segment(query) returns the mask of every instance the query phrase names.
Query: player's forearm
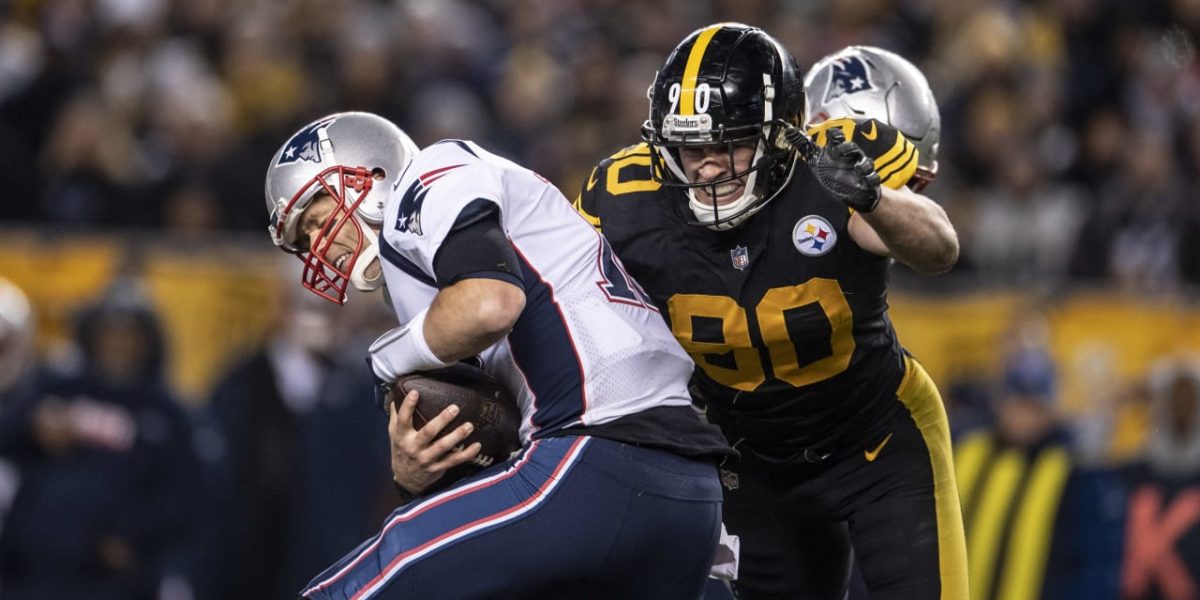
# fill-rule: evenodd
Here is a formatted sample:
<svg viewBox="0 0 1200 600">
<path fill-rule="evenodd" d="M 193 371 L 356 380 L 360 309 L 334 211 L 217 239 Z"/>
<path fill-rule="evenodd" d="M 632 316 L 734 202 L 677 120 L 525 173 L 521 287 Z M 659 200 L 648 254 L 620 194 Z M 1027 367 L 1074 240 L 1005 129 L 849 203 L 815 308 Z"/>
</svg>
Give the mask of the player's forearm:
<svg viewBox="0 0 1200 600">
<path fill-rule="evenodd" d="M 441 290 L 435 298 L 425 319 L 423 332 L 430 350 L 441 360 L 451 362 L 477 354 L 505 337 L 511 330 L 524 307 L 525 298 L 523 290 L 510 283 L 493 279 L 478 278 L 462 280 Z"/>
<path fill-rule="evenodd" d="M 886 187 L 881 189 L 882 196 L 875 210 L 869 213 L 860 213 L 876 232 L 887 247 L 891 255 L 919 272 L 932 274 L 946 272 L 956 263 L 959 251 L 957 235 L 944 210 L 928 198 L 905 189 L 895 190 Z"/>
</svg>

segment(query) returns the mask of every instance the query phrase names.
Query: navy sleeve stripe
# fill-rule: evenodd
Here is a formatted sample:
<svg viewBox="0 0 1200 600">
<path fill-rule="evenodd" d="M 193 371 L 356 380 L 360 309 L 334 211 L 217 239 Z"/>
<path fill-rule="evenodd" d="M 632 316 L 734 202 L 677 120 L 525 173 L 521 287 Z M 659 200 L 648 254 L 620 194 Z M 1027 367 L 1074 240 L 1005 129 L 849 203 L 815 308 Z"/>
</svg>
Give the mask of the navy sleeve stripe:
<svg viewBox="0 0 1200 600">
<path fill-rule="evenodd" d="M 494 213 L 498 213 L 500 209 L 498 204 L 490 200 L 483 198 L 476 198 L 468 203 L 459 213 L 450 231 L 457 230 L 470 225 Z"/>
<path fill-rule="evenodd" d="M 437 142 L 434 144 L 452 143 L 458 146 L 465 151 L 475 157 L 479 158 L 475 151 L 471 149 L 469 145 L 462 140 L 454 139 L 445 139 Z"/>
<path fill-rule="evenodd" d="M 437 284 L 435 279 L 422 271 L 418 266 L 403 256 L 394 248 L 384 240 L 380 240 L 381 254 L 387 261 L 415 279 L 433 288 L 437 288 Z"/>
<path fill-rule="evenodd" d="M 587 402 L 583 366 L 565 319 L 555 299 L 553 288 L 547 283 L 515 244 L 514 249 L 520 262 L 526 295 L 526 307 L 508 337 L 514 361 L 524 376 L 534 398 L 534 412 L 530 420 L 537 429 L 532 436 L 536 439 L 547 436 L 566 427 L 579 423 L 586 410 Z"/>
</svg>

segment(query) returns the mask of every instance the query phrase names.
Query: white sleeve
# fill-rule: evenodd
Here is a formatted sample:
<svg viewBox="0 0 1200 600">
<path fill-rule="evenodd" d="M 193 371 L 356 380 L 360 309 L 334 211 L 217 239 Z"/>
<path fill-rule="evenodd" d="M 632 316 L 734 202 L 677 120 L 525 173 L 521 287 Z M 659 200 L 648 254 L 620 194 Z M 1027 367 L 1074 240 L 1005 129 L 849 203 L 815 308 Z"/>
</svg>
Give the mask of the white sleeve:
<svg viewBox="0 0 1200 600">
<path fill-rule="evenodd" d="M 453 150 L 441 153 L 440 160 L 413 165 L 418 171 L 407 175 L 392 196 L 390 201 L 399 203 L 395 216 L 384 223 L 384 239 L 405 259 L 417 267 L 431 278 L 435 276 L 433 262 L 438 249 L 453 227 L 461 219 L 469 219 L 476 214 L 483 214 L 502 207 L 503 173 L 499 168 L 460 150 Z"/>
</svg>

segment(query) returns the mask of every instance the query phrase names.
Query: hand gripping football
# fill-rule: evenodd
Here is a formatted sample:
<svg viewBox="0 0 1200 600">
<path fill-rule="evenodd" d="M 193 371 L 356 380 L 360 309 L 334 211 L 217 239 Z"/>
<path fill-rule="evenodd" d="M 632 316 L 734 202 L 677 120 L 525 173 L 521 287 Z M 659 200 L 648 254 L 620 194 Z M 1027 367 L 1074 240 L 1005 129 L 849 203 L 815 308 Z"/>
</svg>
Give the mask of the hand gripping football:
<svg viewBox="0 0 1200 600">
<path fill-rule="evenodd" d="M 452 431 L 465 422 L 472 422 L 475 428 L 463 443 L 464 447 L 478 441 L 481 445 L 480 453 L 472 462 L 450 471 L 446 475 L 454 475 L 452 481 L 507 459 L 521 447 L 519 433 L 521 414 L 515 398 L 498 381 L 481 369 L 465 363 L 456 363 L 446 368 L 409 374 L 398 378 L 392 390 L 392 401 L 398 406 L 410 390 L 417 390 L 419 397 L 413 415 L 413 427 L 419 429 L 451 404 L 459 406 L 460 413 L 439 433 L 439 437 Z"/>
</svg>

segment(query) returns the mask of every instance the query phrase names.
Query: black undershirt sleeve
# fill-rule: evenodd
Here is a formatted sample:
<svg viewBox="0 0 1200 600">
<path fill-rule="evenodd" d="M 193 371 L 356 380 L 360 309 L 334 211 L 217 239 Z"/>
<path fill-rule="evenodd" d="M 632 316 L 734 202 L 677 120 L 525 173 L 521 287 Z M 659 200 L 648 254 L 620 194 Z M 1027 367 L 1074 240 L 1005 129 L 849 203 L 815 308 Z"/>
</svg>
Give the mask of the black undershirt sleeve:
<svg viewBox="0 0 1200 600">
<path fill-rule="evenodd" d="M 518 260 L 512 245 L 500 225 L 498 210 L 489 202 L 492 209 L 484 212 L 464 210 L 463 214 L 442 243 L 434 257 L 433 265 L 436 279 L 439 289 L 447 287 L 463 279 L 472 278 L 489 278 L 503 280 L 524 288 L 524 284 Z"/>
</svg>

